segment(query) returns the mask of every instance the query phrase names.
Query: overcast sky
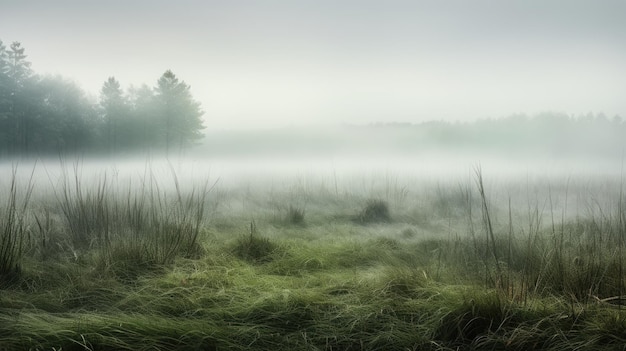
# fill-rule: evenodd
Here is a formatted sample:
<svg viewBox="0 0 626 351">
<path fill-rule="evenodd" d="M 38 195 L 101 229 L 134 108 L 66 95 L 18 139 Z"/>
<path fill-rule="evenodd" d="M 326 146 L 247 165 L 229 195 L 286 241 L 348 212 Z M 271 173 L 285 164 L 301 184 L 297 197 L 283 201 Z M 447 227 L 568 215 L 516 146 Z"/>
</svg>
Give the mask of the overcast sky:
<svg viewBox="0 0 626 351">
<path fill-rule="evenodd" d="M 202 103 L 208 128 L 242 128 L 325 123 L 416 122 L 428 120 L 467 120 L 555 110 L 577 115 L 589 112 L 626 116 L 626 0 L 542 0 L 488 1 L 308 0 L 206 1 L 182 0 L 97 1 L 83 0 L 0 0 L 0 39 L 6 44 L 21 41 L 37 73 L 60 74 L 76 81 L 95 98 L 108 76 L 115 76 L 124 87 L 145 83 L 152 86 L 167 68 L 192 86 L 192 93 Z"/>
</svg>

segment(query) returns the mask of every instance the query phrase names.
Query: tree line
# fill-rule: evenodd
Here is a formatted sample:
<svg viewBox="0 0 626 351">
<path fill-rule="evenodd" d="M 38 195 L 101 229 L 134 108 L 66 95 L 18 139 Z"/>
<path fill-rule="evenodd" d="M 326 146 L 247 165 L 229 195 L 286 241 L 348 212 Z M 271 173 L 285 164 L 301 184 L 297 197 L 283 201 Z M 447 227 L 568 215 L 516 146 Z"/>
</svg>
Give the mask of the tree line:
<svg viewBox="0 0 626 351">
<path fill-rule="evenodd" d="M 0 40 L 0 156 L 76 153 L 113 154 L 147 151 L 162 151 L 168 154 L 177 152 L 199 141 L 203 136 L 201 132 L 204 127 L 201 119 L 203 112 L 200 105 L 192 96 L 189 85 L 182 81 L 170 70 L 165 71 L 153 88 L 145 85 L 138 88 L 130 88 L 124 91 L 116 78 L 110 77 L 104 82 L 97 102 L 91 101 L 77 84 L 60 76 L 40 76 L 33 71 L 24 49 L 18 41 L 7 46 Z"/>
<path fill-rule="evenodd" d="M 582 115 L 571 115 L 560 112 L 545 112 L 534 115 L 518 114 L 502 118 L 483 119 L 463 122 L 431 121 L 416 123 L 377 123 L 366 125 L 345 124 L 331 128 L 297 127 L 266 129 L 262 131 L 238 130 L 208 132 L 206 142 L 197 150 L 204 155 L 248 155 L 269 154 L 298 156 L 307 155 L 336 155 L 344 153 L 351 155 L 415 155 L 441 152 L 460 155 L 494 155 L 534 157 L 584 157 L 614 159 L 618 160 L 624 157 L 626 150 L 626 123 L 620 115 L 610 117 L 602 113 L 589 113 Z"/>
</svg>

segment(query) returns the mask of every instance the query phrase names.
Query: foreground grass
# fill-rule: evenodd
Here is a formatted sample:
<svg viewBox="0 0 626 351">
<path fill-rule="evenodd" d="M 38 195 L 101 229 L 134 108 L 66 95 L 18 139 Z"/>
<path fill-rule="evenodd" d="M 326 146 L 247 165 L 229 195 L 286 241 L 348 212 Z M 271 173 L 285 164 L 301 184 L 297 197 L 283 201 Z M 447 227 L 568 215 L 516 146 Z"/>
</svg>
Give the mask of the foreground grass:
<svg viewBox="0 0 626 351">
<path fill-rule="evenodd" d="M 318 243 L 308 244 L 303 240 L 276 240 L 279 247 L 268 261 L 261 263 L 238 258 L 232 249 L 235 241 L 209 247 L 205 257 L 196 259 L 178 259 L 175 264 L 141 274 L 132 282 L 94 271 L 87 263 L 26 262 L 28 268 L 20 285 L 5 289 L 0 300 L 0 348 L 7 350 L 33 349 L 46 350 L 221 350 L 291 350 L 295 349 L 356 350 L 414 350 L 491 349 L 619 349 L 626 341 L 626 311 L 605 303 L 588 304 L 572 303 L 555 296 L 537 296 L 525 302 L 515 301 L 501 291 L 464 283 L 444 283 L 433 278 L 436 268 L 422 254 L 432 247 L 432 243 L 401 247 L 374 239 L 357 244 L 346 240 L 322 246 Z"/>
</svg>

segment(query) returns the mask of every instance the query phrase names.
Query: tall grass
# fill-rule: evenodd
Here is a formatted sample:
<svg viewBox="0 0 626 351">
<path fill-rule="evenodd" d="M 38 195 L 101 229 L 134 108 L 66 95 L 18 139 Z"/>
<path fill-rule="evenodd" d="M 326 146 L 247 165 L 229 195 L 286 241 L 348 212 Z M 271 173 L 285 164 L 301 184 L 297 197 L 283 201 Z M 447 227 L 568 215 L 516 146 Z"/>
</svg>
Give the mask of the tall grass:
<svg viewBox="0 0 626 351">
<path fill-rule="evenodd" d="M 107 180 L 106 173 L 95 185 L 95 189 L 84 184 L 79 171 L 78 164 L 74 164 L 74 175 L 70 176 L 64 167 L 63 171 L 61 193 L 58 197 L 58 204 L 66 220 L 72 242 L 75 248 L 84 249 L 94 246 L 110 245 L 110 235 L 117 218 L 111 218 L 112 212 L 112 198 Z"/>
<path fill-rule="evenodd" d="M 34 167 L 22 195 L 20 194 L 18 181 L 17 166 L 13 166 L 8 190 L 6 203 L 3 208 L 0 208 L 0 281 L 9 281 L 15 279 L 19 274 L 21 270 L 20 263 L 29 233 L 27 218 L 29 201 L 33 190 L 33 181 Z"/>
<path fill-rule="evenodd" d="M 493 257 L 493 260 L 496 271 L 496 275 L 495 279 L 492 278 L 488 269 L 489 265 L 485 264 L 486 271 L 485 276 L 486 281 L 491 279 L 491 283 L 501 288 L 504 279 L 500 261 L 500 254 L 496 246 L 496 240 L 486 194 L 481 168 L 479 167 L 475 169 L 476 177 L 476 182 L 481 202 L 482 218 L 483 223 L 486 236 L 485 261 L 489 255 Z"/>
<path fill-rule="evenodd" d="M 508 202 L 506 225 L 495 225 L 486 193 L 482 171 L 476 168 L 476 186 L 482 210 L 481 222 L 485 232 L 483 239 L 476 235 L 472 215 L 472 205 L 468 203 L 468 231 L 471 242 L 461 241 L 460 245 L 467 247 L 461 250 L 466 257 L 467 267 L 476 267 L 469 263 L 480 257 L 485 281 L 488 287 L 500 289 L 510 297 L 527 301 L 529 296 L 543 296 L 555 294 L 577 303 L 602 302 L 621 304 L 624 299 L 623 253 L 624 213 L 623 201 L 621 193 L 613 209 L 602 208 L 597 201 L 592 201 L 588 216 L 567 221 L 564 207 L 560 223 L 555 220 L 552 195 L 549 189 L 547 194 L 551 221 L 546 226 L 542 222 L 545 210 L 536 203 L 528 206 L 525 225 L 514 219 L 510 196 Z M 515 228 L 519 228 L 523 235 L 515 235 Z M 471 202 L 470 192 L 466 190 L 466 198 Z M 476 272 L 467 272 L 476 276 Z M 464 267 L 458 267 L 462 272 Z"/>
<path fill-rule="evenodd" d="M 152 173 L 146 173 L 135 186 L 131 181 L 126 187 L 117 183 L 112 184 L 105 173 L 92 184 L 86 184 L 75 165 L 73 176 L 63 173 L 63 181 L 60 194 L 57 194 L 57 200 L 71 237 L 74 250 L 87 252 L 91 249 L 98 249 L 101 255 L 101 267 L 120 271 L 145 266 L 169 264 L 178 256 L 189 257 L 200 254 L 202 250 L 198 238 L 205 223 L 207 197 L 215 184 L 210 187 L 208 180 L 199 186 L 193 184 L 190 189 L 183 189 L 175 172 L 172 169 L 173 189 L 166 189 L 161 186 Z"/>
</svg>

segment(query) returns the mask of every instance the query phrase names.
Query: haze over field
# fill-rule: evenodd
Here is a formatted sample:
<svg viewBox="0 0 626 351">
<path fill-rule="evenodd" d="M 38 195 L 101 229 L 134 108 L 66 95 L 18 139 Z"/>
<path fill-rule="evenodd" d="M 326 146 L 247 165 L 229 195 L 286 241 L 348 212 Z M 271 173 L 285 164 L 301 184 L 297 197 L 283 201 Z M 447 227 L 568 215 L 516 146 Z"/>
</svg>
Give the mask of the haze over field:
<svg viewBox="0 0 626 351">
<path fill-rule="evenodd" d="M 184 0 L 178 1 L 0 0 L 0 350 L 432 350 L 623 350 L 626 337 L 626 44 L 626 0 L 386 0 Z"/>
<path fill-rule="evenodd" d="M 464 121 L 522 113 L 534 114 L 545 111 L 555 111 L 573 115 L 604 112 L 607 116 L 626 115 L 626 23 L 622 18 L 626 10 L 626 2 L 617 0 L 587 1 L 353 1 L 165 1 L 20 1 L 4 1 L 0 7 L 0 38 L 6 43 L 21 41 L 36 72 L 70 76 L 96 99 L 104 81 L 114 75 L 124 87 L 155 84 L 156 78 L 169 68 L 188 83 L 203 109 L 207 130 L 261 128 L 295 125 L 388 122 L 421 122 L 431 120 Z"/>
</svg>

